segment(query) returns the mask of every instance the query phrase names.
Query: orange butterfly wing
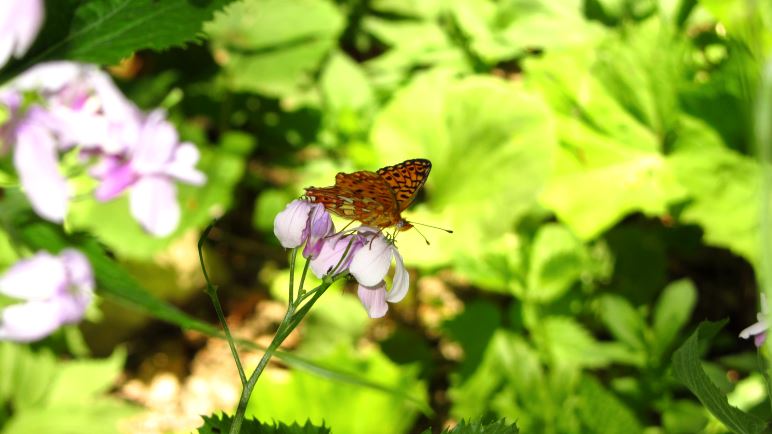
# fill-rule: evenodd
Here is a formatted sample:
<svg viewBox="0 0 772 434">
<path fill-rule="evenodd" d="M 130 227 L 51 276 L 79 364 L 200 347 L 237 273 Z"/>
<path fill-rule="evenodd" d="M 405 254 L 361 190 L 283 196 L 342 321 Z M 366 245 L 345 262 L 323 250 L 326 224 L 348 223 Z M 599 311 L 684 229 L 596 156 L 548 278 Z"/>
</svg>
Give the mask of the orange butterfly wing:
<svg viewBox="0 0 772 434">
<path fill-rule="evenodd" d="M 431 163 L 424 159 L 414 159 L 392 166 L 381 168 L 375 173 L 367 171 L 360 171 L 348 174 L 344 173 L 337 173 L 334 186 L 320 188 L 312 187 L 306 188 L 306 196 L 313 202 L 323 204 L 327 210 L 342 217 L 360 221 L 366 225 L 382 228 L 396 225 L 402 221 L 400 213 L 410 205 L 415 198 L 418 191 L 425 183 L 431 168 Z"/>
<path fill-rule="evenodd" d="M 367 225 L 379 227 L 386 227 L 396 224 L 399 220 L 399 212 L 394 194 L 387 183 L 376 173 L 365 171 L 350 173 L 337 173 L 335 186 L 320 188 L 311 187 L 306 189 L 306 194 L 313 202 L 322 204 L 331 212 L 342 217 L 358 220 Z"/>
<path fill-rule="evenodd" d="M 431 169 L 431 161 L 424 159 L 412 159 L 395 165 L 382 168 L 376 172 L 388 185 L 396 198 L 399 212 L 403 211 L 412 203 L 421 187 L 425 184 Z"/>
</svg>

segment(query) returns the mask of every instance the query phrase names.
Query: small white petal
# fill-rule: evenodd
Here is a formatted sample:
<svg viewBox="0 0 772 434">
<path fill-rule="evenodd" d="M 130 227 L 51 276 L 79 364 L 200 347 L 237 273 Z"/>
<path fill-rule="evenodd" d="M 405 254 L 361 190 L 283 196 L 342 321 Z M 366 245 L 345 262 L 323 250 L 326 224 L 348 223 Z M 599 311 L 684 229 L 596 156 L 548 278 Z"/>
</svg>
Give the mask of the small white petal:
<svg viewBox="0 0 772 434">
<path fill-rule="evenodd" d="M 743 339 L 747 339 L 751 336 L 757 335 L 764 332 L 768 329 L 767 321 L 759 321 L 741 331 L 739 337 Z"/>
<path fill-rule="evenodd" d="M 162 237 L 169 235 L 175 230 L 179 222 L 181 212 L 176 195 L 176 187 L 171 180 L 164 177 L 145 176 L 134 185 L 130 192 L 130 212 L 146 231 L 155 236 Z"/>
<path fill-rule="evenodd" d="M 64 263 L 58 258 L 46 252 L 40 252 L 34 256 L 17 262 L 0 277 L 0 293 L 21 300 L 44 300 L 55 296 L 67 282 L 67 277 Z"/>
<path fill-rule="evenodd" d="M 395 273 L 391 289 L 388 293 L 386 300 L 391 303 L 395 303 L 401 301 L 405 297 L 408 292 L 409 286 L 409 274 L 404 265 L 403 259 L 396 248 L 392 247 L 393 254 L 396 260 Z"/>
<path fill-rule="evenodd" d="M 354 256 L 349 269 L 351 273 L 360 284 L 371 287 L 378 285 L 383 280 L 387 273 L 391 263 L 392 251 L 391 247 L 383 236 L 379 234 L 371 241 L 367 241 L 363 247 Z"/>
<path fill-rule="evenodd" d="M 301 200 L 293 200 L 280 212 L 276 216 L 274 220 L 274 233 L 282 246 L 286 248 L 294 248 L 299 246 L 304 242 L 303 233 L 307 225 L 311 206 L 308 202 Z"/>
<path fill-rule="evenodd" d="M 47 300 L 45 301 L 34 301 L 21 304 L 15 304 L 4 308 L 0 313 L 0 340 L 9 340 L 21 342 L 26 342 L 35 341 L 43 338 L 55 331 L 61 324 L 59 313 L 59 304 L 54 300 Z"/>
<path fill-rule="evenodd" d="M 374 287 L 366 287 L 360 284 L 358 287 L 357 293 L 370 318 L 380 318 L 384 316 L 388 310 L 388 305 L 386 302 L 386 296 L 385 283 L 381 282 L 380 284 Z"/>
</svg>

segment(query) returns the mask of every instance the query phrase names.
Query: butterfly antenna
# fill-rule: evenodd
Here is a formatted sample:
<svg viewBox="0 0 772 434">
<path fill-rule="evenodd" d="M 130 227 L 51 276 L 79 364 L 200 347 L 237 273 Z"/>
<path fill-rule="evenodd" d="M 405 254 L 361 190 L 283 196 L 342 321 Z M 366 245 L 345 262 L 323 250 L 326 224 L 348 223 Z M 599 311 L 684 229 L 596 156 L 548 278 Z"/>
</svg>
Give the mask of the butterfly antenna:
<svg viewBox="0 0 772 434">
<path fill-rule="evenodd" d="M 410 221 L 409 223 L 413 225 L 419 225 L 427 227 L 444 231 L 451 234 L 453 233 L 453 230 L 448 229 L 435 226 L 427 224 Z"/>
<path fill-rule="evenodd" d="M 413 226 L 415 227 L 413 227 L 416 231 L 425 241 L 427 245 L 430 245 L 430 243 L 426 237 L 419 231 L 417 227 Z"/>
</svg>

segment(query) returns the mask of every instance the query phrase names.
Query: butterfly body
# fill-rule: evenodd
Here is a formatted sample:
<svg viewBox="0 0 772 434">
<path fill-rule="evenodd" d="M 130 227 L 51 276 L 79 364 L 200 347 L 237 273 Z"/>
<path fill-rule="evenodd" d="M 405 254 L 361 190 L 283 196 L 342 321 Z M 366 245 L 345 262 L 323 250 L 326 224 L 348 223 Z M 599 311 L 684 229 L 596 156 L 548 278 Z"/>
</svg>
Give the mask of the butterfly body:
<svg viewBox="0 0 772 434">
<path fill-rule="evenodd" d="M 412 159 L 396 165 L 382 168 L 375 172 L 361 171 L 350 173 L 337 173 L 334 186 L 318 188 L 314 187 L 306 188 L 306 196 L 311 202 L 323 204 L 327 210 L 341 217 L 359 221 L 366 225 L 379 228 L 395 226 L 400 230 L 408 230 L 412 225 L 401 217 L 401 213 L 410 205 L 425 182 L 431 169 L 431 161 L 423 159 Z"/>
</svg>

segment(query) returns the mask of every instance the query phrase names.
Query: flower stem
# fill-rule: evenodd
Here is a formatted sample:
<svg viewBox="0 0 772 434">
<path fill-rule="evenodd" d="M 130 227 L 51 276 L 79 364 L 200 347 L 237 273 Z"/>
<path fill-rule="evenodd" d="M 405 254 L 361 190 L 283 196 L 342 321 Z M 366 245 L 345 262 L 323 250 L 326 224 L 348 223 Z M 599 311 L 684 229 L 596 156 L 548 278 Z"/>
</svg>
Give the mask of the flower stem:
<svg viewBox="0 0 772 434">
<path fill-rule="evenodd" d="M 213 303 L 218 319 L 222 326 L 224 331 L 225 337 L 228 343 L 239 374 L 242 387 L 245 387 L 247 382 L 246 376 L 242 365 L 233 339 L 226 321 L 224 315 L 217 293 L 217 288 L 211 284 L 204 262 L 202 251 L 204 240 L 207 239 L 209 233 L 217 221 L 215 220 L 209 224 L 203 232 L 198 242 L 198 252 L 200 263 L 206 282 L 207 287 L 206 291 Z"/>
</svg>

